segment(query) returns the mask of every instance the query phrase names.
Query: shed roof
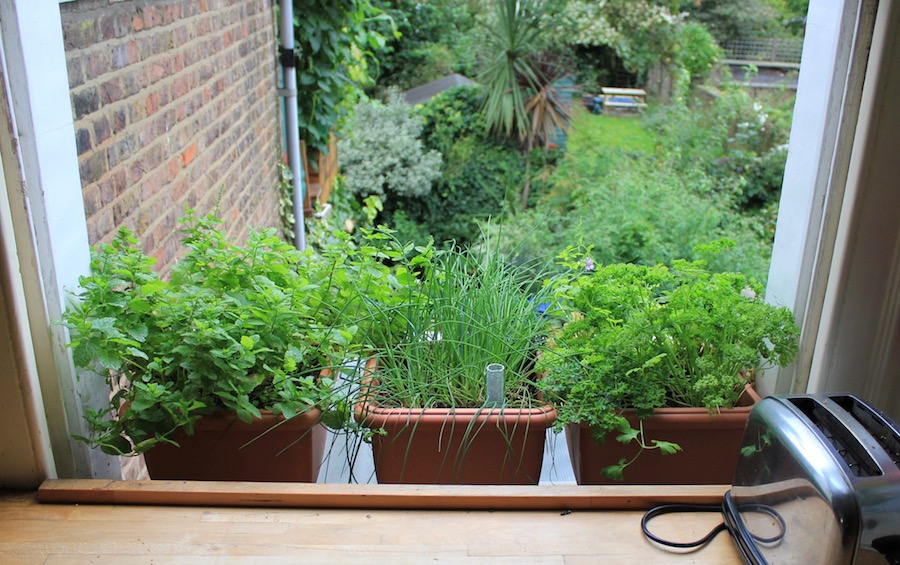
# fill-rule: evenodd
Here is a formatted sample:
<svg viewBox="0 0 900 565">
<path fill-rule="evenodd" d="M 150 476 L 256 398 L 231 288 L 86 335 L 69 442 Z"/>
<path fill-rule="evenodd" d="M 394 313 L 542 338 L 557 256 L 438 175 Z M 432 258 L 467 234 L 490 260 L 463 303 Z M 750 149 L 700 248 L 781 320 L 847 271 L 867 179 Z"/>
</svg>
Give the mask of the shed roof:
<svg viewBox="0 0 900 565">
<path fill-rule="evenodd" d="M 458 73 L 455 73 L 403 92 L 403 98 L 408 104 L 413 105 L 425 103 L 438 94 L 456 86 L 475 85 L 474 81 Z"/>
</svg>

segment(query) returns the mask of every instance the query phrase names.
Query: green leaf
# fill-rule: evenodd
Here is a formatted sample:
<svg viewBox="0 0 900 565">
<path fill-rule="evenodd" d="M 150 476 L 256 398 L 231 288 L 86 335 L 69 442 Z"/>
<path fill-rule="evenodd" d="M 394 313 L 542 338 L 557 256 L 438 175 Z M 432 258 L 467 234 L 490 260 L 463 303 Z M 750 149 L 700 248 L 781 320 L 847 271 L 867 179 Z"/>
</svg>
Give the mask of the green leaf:
<svg viewBox="0 0 900 565">
<path fill-rule="evenodd" d="M 683 449 L 679 445 L 671 442 L 656 440 L 652 440 L 652 443 L 660 450 L 663 455 L 672 455 Z"/>
<path fill-rule="evenodd" d="M 255 342 L 253 338 L 245 335 L 240 338 L 240 342 L 242 347 L 246 350 L 250 351 L 255 347 Z"/>
<path fill-rule="evenodd" d="M 146 295 L 150 295 L 155 294 L 165 289 L 169 285 L 165 281 L 158 280 L 143 284 L 140 288 L 142 294 Z"/>
<path fill-rule="evenodd" d="M 134 347 L 130 346 L 126 348 L 127 352 L 133 356 L 147 360 L 149 360 L 148 356 L 142 351 Z"/>
<path fill-rule="evenodd" d="M 147 337 L 149 331 L 146 324 L 141 323 L 130 327 L 126 328 L 128 335 L 132 337 L 135 341 L 140 342 L 144 342 Z"/>
<path fill-rule="evenodd" d="M 124 337 L 124 334 L 116 328 L 117 319 L 113 317 L 103 317 L 91 321 L 91 325 L 92 329 L 101 333 L 106 337 L 110 338 L 117 337 Z"/>
<path fill-rule="evenodd" d="M 152 311 L 152 306 L 149 301 L 142 297 L 136 297 L 128 302 L 128 308 L 136 313 L 141 314 L 146 314 Z"/>
<path fill-rule="evenodd" d="M 620 430 L 622 433 L 616 437 L 616 440 L 621 443 L 626 444 L 637 439 L 640 435 L 640 431 L 629 427 L 625 429 Z"/>
<path fill-rule="evenodd" d="M 101 451 L 106 454 L 116 456 L 123 455 L 127 455 L 131 453 L 132 447 L 127 438 L 120 436 L 115 436 L 117 437 L 108 438 L 104 440 L 98 440 Z"/>
<path fill-rule="evenodd" d="M 627 460 L 623 458 L 619 460 L 618 464 L 606 467 L 601 470 L 602 474 L 612 480 L 620 481 L 623 480 L 623 474 L 624 470 L 627 465 Z"/>
</svg>

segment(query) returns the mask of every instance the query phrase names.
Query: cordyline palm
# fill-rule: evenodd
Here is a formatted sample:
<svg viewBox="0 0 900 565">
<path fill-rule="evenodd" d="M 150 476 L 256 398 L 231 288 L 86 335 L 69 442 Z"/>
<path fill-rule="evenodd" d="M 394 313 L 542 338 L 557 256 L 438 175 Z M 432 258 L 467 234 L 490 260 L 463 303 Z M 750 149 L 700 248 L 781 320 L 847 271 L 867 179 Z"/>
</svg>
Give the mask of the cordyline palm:
<svg viewBox="0 0 900 565">
<path fill-rule="evenodd" d="M 530 193 L 530 154 L 538 142 L 548 145 L 557 128 L 567 129 L 570 121 L 570 111 L 567 103 L 553 86 L 566 73 L 548 57 L 539 55 L 536 46 L 540 44 L 546 13 L 542 0 L 495 0 L 496 20 L 493 27 L 489 27 L 492 58 L 481 74 L 480 80 L 486 93 L 483 109 L 484 118 L 491 130 L 500 134 L 516 138 L 526 158 L 525 184 L 521 196 L 521 207 L 526 207 Z"/>
</svg>

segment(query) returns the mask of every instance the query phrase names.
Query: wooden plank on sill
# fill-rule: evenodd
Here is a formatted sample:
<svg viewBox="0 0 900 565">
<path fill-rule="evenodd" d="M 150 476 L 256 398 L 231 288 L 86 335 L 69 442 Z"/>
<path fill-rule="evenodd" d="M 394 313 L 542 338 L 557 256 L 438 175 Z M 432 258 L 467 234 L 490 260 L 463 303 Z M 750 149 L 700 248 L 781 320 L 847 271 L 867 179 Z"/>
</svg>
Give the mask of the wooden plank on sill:
<svg viewBox="0 0 900 565">
<path fill-rule="evenodd" d="M 661 504 L 681 503 L 698 504 L 719 504 L 730 485 L 681 485 L 671 486 L 637 485 L 587 486 L 384 485 L 168 481 L 125 481 L 78 479 L 46 480 L 38 490 L 40 502 L 57 503 L 113 504 L 149 504 L 153 505 L 324 508 L 414 509 L 575 510 L 644 509 Z"/>
</svg>

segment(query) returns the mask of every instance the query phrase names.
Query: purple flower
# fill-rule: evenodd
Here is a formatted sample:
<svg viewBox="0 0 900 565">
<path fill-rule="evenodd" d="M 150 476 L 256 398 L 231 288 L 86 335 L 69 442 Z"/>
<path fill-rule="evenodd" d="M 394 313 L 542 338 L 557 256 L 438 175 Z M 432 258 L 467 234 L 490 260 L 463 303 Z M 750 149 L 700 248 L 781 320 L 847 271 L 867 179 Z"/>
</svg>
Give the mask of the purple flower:
<svg viewBox="0 0 900 565">
<path fill-rule="evenodd" d="M 595 269 L 595 264 L 592 258 L 588 256 L 585 260 L 585 271 L 594 271 Z"/>
</svg>

